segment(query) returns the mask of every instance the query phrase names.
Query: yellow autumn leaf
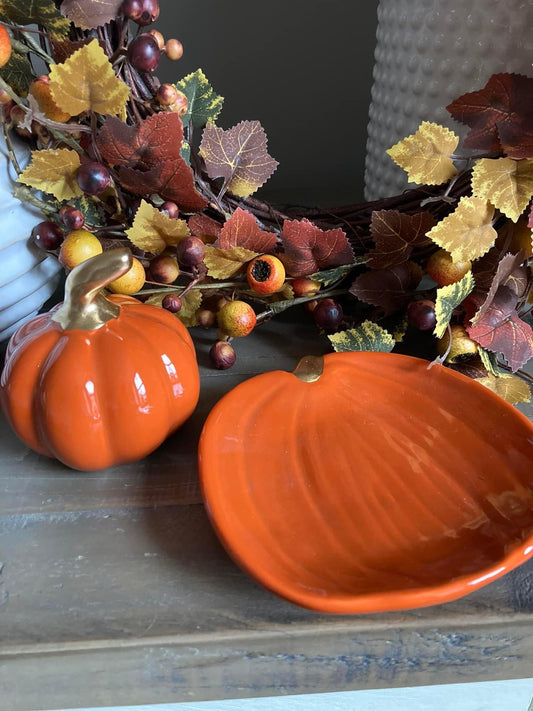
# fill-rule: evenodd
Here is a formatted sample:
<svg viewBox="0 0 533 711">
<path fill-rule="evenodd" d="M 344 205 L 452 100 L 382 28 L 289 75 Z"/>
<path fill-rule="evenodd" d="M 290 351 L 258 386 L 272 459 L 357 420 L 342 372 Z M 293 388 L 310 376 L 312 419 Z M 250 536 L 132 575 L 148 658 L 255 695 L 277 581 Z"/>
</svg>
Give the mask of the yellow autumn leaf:
<svg viewBox="0 0 533 711">
<path fill-rule="evenodd" d="M 50 86 L 53 99 L 58 108 L 72 116 L 76 116 L 86 111 L 91 111 L 104 115 L 118 116 L 124 120 L 126 115 L 126 105 L 130 91 L 127 85 L 115 76 L 111 63 L 97 40 L 93 41 L 74 52 L 64 63 L 52 65 L 50 72 Z"/>
<path fill-rule="evenodd" d="M 32 161 L 19 177 L 18 181 L 33 188 L 53 195 L 57 200 L 62 201 L 83 196 L 83 192 L 78 185 L 76 177 L 80 164 L 80 158 L 76 151 L 68 149 L 54 149 L 46 150 L 31 151 Z"/>
<path fill-rule="evenodd" d="M 145 303 L 162 307 L 162 301 L 169 293 L 174 294 L 180 298 L 182 302 L 182 306 L 180 310 L 176 315 L 186 327 L 193 327 L 198 325 L 197 312 L 202 302 L 203 297 L 200 289 L 192 289 L 183 296 L 179 290 L 173 291 L 167 290 L 163 293 L 156 294 L 149 297 Z"/>
<path fill-rule="evenodd" d="M 172 219 L 154 207 L 144 200 L 142 200 L 136 214 L 131 228 L 126 231 L 127 236 L 136 247 L 152 254 L 160 254 L 167 246 L 179 244 L 182 239 L 190 234 L 187 222 L 181 219 Z"/>
<path fill-rule="evenodd" d="M 204 261 L 208 269 L 208 275 L 216 279 L 228 279 L 234 276 L 241 270 L 244 265 L 258 255 L 253 251 L 240 247 L 233 247 L 229 249 L 221 249 L 210 246 L 206 246 L 206 253 Z"/>
<path fill-rule="evenodd" d="M 420 183 L 439 185 L 452 178 L 458 172 L 450 156 L 455 152 L 459 141 L 458 136 L 452 131 L 438 124 L 425 121 L 421 124 L 416 132 L 402 140 L 386 151 L 397 164 L 407 172 L 409 181 Z"/>
<path fill-rule="evenodd" d="M 451 253 L 453 261 L 472 261 L 484 255 L 493 245 L 497 237 L 497 233 L 492 224 L 494 209 L 486 200 L 478 197 L 462 197 L 455 211 L 435 225 L 427 234 L 430 239 L 442 248 Z"/>
<path fill-rule="evenodd" d="M 473 194 L 490 201 L 493 205 L 516 223 L 527 206 L 533 194 L 533 159 L 514 160 L 506 157 L 495 159 L 482 159 L 478 160 L 473 170 L 472 179 L 472 186 Z"/>
<path fill-rule="evenodd" d="M 495 375 L 489 374 L 488 376 L 477 379 L 477 382 L 488 388 L 497 394 L 509 403 L 514 405 L 520 402 L 528 402 L 531 398 L 531 391 L 528 383 L 518 376 L 509 374 L 503 374 L 497 377 Z"/>
</svg>

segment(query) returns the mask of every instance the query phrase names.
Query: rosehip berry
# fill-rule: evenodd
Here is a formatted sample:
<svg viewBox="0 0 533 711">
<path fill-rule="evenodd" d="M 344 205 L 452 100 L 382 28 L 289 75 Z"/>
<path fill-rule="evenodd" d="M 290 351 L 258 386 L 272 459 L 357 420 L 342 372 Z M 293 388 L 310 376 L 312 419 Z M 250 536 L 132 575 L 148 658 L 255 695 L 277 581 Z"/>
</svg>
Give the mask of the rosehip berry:
<svg viewBox="0 0 533 711">
<path fill-rule="evenodd" d="M 160 207 L 160 211 L 167 215 L 170 219 L 177 219 L 179 216 L 179 210 L 178 206 L 175 202 L 169 201 L 165 201 Z"/>
<path fill-rule="evenodd" d="M 164 47 L 164 51 L 166 55 L 170 60 L 175 61 L 179 60 L 183 55 L 183 45 L 178 39 L 173 38 L 168 40 L 167 40 Z"/>
<path fill-rule="evenodd" d="M 102 253 L 103 250 L 100 241 L 91 233 L 85 230 L 75 230 L 68 234 L 62 243 L 58 258 L 60 263 L 69 269 L 73 269 L 74 267 L 92 257 Z"/>
<path fill-rule="evenodd" d="M 158 0 L 124 0 L 122 7 L 122 12 L 125 17 L 133 21 L 140 26 L 146 26 L 152 23 L 158 19 L 160 11 Z"/>
<path fill-rule="evenodd" d="M 331 298 L 325 298 L 327 299 L 320 300 L 313 312 L 313 316 L 317 325 L 325 331 L 328 332 L 333 332 L 337 330 L 343 317 L 343 311 L 341 306 Z"/>
<path fill-rule="evenodd" d="M 77 177 L 77 181 L 80 188 L 86 195 L 98 195 L 104 192 L 110 186 L 112 179 L 108 170 L 103 164 L 93 161 L 82 164 L 78 170 Z"/>
<path fill-rule="evenodd" d="M 174 85 L 166 83 L 162 83 L 159 87 L 156 94 L 156 98 L 160 105 L 165 106 L 169 106 L 175 103 L 178 98 L 178 91 Z"/>
<path fill-rule="evenodd" d="M 247 282 L 251 289 L 260 294 L 265 295 L 277 292 L 283 285 L 285 281 L 285 269 L 283 264 L 277 257 L 267 254 L 255 258 L 248 264 L 247 271 Z"/>
<path fill-rule="evenodd" d="M 407 318 L 409 325 L 422 331 L 435 329 L 437 321 L 435 310 L 435 303 L 429 300 L 418 300 L 410 303 L 407 308 Z"/>
<path fill-rule="evenodd" d="M 119 294 L 129 295 L 137 293 L 144 285 L 146 276 L 144 268 L 141 262 L 137 259 L 133 257 L 132 266 L 124 275 L 108 284 L 108 288 L 113 292 Z"/>
<path fill-rule="evenodd" d="M 218 369 L 228 369 L 234 365 L 236 358 L 235 350 L 233 348 L 227 341 L 217 341 L 211 348 L 209 354 L 211 360 L 214 366 Z"/>
<path fill-rule="evenodd" d="M 11 56 L 12 49 L 11 42 L 9 34 L 4 26 L 0 25 L 0 68 L 6 65 L 9 60 Z"/>
<path fill-rule="evenodd" d="M 180 297 L 176 294 L 167 294 L 162 301 L 162 307 L 172 313 L 177 313 L 181 310 L 182 306 L 182 301 Z"/>
<path fill-rule="evenodd" d="M 206 249 L 204 244 L 200 238 L 189 236 L 181 240 L 177 248 L 178 261 L 183 265 L 188 267 L 195 266 L 201 263 L 205 256 Z"/>
<path fill-rule="evenodd" d="M 431 255 L 426 266 L 426 273 L 440 286 L 444 286 L 453 284 L 461 280 L 471 268 L 471 261 L 460 261 L 454 262 L 450 253 L 442 248 Z"/>
<path fill-rule="evenodd" d="M 77 230 L 82 228 L 85 223 L 85 217 L 81 211 L 73 206 L 69 205 L 63 205 L 59 211 L 59 219 L 64 226 L 69 230 Z"/>
<path fill-rule="evenodd" d="M 179 277 L 179 267 L 176 259 L 168 255 L 159 255 L 151 261 L 149 269 L 150 276 L 152 280 L 160 283 L 169 284 L 173 283 Z"/>
<path fill-rule="evenodd" d="M 291 284 L 295 297 L 310 297 L 316 295 L 320 290 L 321 286 L 320 282 L 314 280 L 307 277 L 297 277 L 292 280 Z"/>
<path fill-rule="evenodd" d="M 217 316 L 220 331 L 227 336 L 232 337 L 243 337 L 247 335 L 252 331 L 256 324 L 256 315 L 251 306 L 247 303 L 239 300 L 229 302 L 220 309 Z"/>
<path fill-rule="evenodd" d="M 127 54 L 128 61 L 138 70 L 142 72 L 151 72 L 155 70 L 159 64 L 161 53 L 156 40 L 150 34 L 141 34 L 134 38 L 130 43 L 128 47 Z"/>
<path fill-rule="evenodd" d="M 214 312 L 209 309 L 200 309 L 197 313 L 197 320 L 199 326 L 205 329 L 211 328 L 215 324 L 216 316 Z"/>
<path fill-rule="evenodd" d="M 63 241 L 65 234 L 63 230 L 56 223 L 49 221 L 43 221 L 35 226 L 32 231 L 31 235 L 36 245 L 42 249 L 47 251 L 57 249 Z"/>
<path fill-rule="evenodd" d="M 188 99 L 186 95 L 181 91 L 177 90 L 177 97 L 175 101 L 170 105 L 171 110 L 181 116 L 186 115 L 188 108 Z"/>
<path fill-rule="evenodd" d="M 165 41 L 164 37 L 160 31 L 153 29 L 152 29 L 147 32 L 157 41 L 160 50 L 163 51 L 164 45 L 165 45 Z"/>
</svg>

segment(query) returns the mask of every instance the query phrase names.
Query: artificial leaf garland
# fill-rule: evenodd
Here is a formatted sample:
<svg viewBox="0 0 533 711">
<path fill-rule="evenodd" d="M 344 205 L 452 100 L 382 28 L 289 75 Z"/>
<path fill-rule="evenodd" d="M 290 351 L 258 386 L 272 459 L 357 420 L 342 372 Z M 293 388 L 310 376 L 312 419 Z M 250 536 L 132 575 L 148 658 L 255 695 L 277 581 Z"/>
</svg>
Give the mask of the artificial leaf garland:
<svg viewBox="0 0 533 711">
<path fill-rule="evenodd" d="M 533 79 L 515 74 L 495 74 L 480 91 L 463 95 L 448 107 L 452 117 L 469 125 L 470 132 L 462 147 L 452 130 L 425 120 L 415 133 L 389 149 L 389 154 L 421 188 L 380 202 L 325 210 L 292 208 L 282 211 L 253 197 L 278 166 L 267 150 L 267 137 L 259 121 L 243 121 L 230 128 L 219 125 L 224 101 L 200 69 L 174 81 L 167 92 L 177 91 L 183 103 L 174 107 L 158 100 L 158 79 L 132 65 L 127 50 L 134 39 L 117 0 L 62 0 L 60 13 L 50 0 L 0 1 L 0 13 L 9 24 L 39 23 L 42 41 L 40 48 L 18 28 L 19 44 L 0 76 L 20 107 L 18 120 L 6 115 L 6 129 L 32 131 L 33 160 L 22 174 L 15 194 L 43 207 L 48 218 L 61 224 L 57 213 L 64 206 L 79 209 L 87 230 L 99 237 L 104 249 L 124 241 L 133 246 L 151 278 L 150 266 L 159 255 L 175 260 L 191 239 L 201 244 L 200 259 L 183 267 L 176 283 L 148 283 L 138 296 L 162 305 L 168 293 L 182 301 L 178 316 L 189 326 L 217 321 L 211 303 L 241 298 L 255 305 L 259 323 L 296 304 L 333 303 L 339 315 L 328 338 L 334 349 L 392 350 L 400 340 L 403 348 L 416 347 L 416 321 L 408 319 L 411 304 L 422 301 L 435 307 L 435 340 L 452 326 L 461 325 L 475 342 L 479 356 L 471 370 L 497 380 L 503 375 L 499 362 L 516 371 L 533 355 L 533 332 L 530 325 L 533 206 L 533 114 L 530 101 Z M 249 287 L 245 273 L 251 261 L 262 254 L 276 257 L 286 270 L 286 282 L 276 293 L 258 294 Z M 427 260 L 441 249 L 451 256 L 452 264 L 471 261 L 471 271 L 446 285 L 426 279 Z M 110 190 L 94 197 L 82 193 L 77 177 L 87 160 L 101 164 L 111 177 Z M 32 51 L 48 65 L 47 89 L 33 90 Z M 52 102 L 63 114 L 50 119 Z M 507 389 L 499 381 L 494 388 L 505 396 Z"/>
</svg>

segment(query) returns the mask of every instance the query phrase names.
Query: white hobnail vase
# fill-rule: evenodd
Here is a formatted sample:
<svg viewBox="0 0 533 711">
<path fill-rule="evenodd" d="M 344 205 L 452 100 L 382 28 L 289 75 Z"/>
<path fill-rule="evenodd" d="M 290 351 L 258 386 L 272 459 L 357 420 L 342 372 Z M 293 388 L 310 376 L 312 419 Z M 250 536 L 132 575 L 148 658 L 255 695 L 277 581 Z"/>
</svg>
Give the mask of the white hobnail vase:
<svg viewBox="0 0 533 711">
<path fill-rule="evenodd" d="M 36 314 L 57 289 L 61 276 L 61 267 L 56 260 L 39 249 L 30 238 L 32 228 L 45 218 L 39 210 L 19 200 L 13 196 L 15 173 L 9 160 L 4 138 L 0 131 L 0 341 L 7 339 L 19 325 Z M 23 166 L 29 162 L 30 149 L 19 140 L 15 139 L 14 146 L 19 163 Z"/>
<path fill-rule="evenodd" d="M 464 137 L 468 129 L 455 122 L 446 111 L 446 106 L 464 93 L 481 89 L 493 73 L 513 72 L 531 75 L 533 58 L 533 2 L 529 0 L 380 0 L 378 8 L 378 24 L 366 153 L 365 196 L 368 201 L 400 193 L 408 187 L 405 172 L 386 154 L 386 150 L 403 138 L 413 133 L 423 120 L 439 122 Z"/>
</svg>

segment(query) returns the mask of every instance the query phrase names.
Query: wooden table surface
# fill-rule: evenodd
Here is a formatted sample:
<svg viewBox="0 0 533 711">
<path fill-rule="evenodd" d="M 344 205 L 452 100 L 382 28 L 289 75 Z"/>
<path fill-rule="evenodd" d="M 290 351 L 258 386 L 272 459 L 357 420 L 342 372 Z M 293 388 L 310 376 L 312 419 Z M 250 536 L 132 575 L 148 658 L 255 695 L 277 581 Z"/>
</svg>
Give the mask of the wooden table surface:
<svg viewBox="0 0 533 711">
<path fill-rule="evenodd" d="M 337 617 L 312 613 L 286 602 L 259 587 L 230 560 L 213 533 L 200 500 L 196 464 L 196 444 L 204 421 L 214 402 L 243 379 L 270 369 L 292 370 L 302 355 L 326 352 L 327 344 L 307 323 L 292 324 L 287 317 L 282 329 L 278 321 L 267 324 L 237 344 L 238 363 L 231 371 L 221 372 L 209 368 L 207 356 L 212 334 L 194 333 L 202 375 L 202 395 L 194 417 L 155 453 L 139 463 L 95 473 L 75 473 L 26 449 L 0 419 L 0 708 L 10 711 L 215 699 L 529 677 L 533 671 L 533 564 L 529 563 L 468 597 L 446 605 L 399 613 Z M 531 405 L 524 409 L 533 418 Z"/>
</svg>

